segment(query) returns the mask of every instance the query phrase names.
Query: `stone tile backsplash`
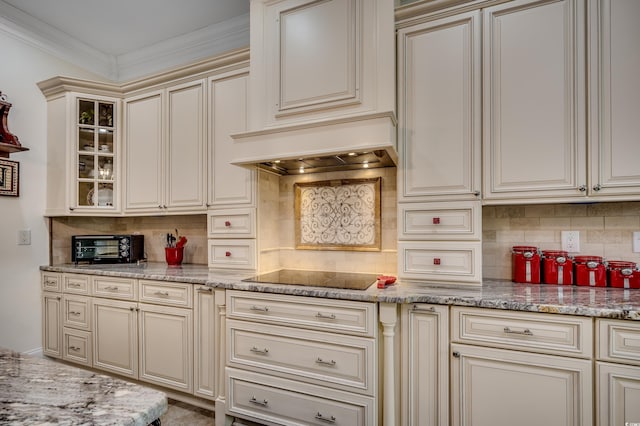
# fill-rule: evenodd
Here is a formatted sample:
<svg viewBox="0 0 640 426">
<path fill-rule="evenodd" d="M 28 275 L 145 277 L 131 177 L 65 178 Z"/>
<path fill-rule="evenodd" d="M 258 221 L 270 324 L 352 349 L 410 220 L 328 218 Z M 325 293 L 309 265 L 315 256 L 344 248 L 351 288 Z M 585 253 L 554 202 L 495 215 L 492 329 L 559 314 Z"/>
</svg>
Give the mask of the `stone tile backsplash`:
<svg viewBox="0 0 640 426">
<path fill-rule="evenodd" d="M 561 231 L 580 231 L 580 255 L 592 255 L 601 256 L 608 260 L 625 260 L 640 263 L 640 253 L 632 253 L 632 233 L 640 230 L 640 202 L 611 202 L 609 203 L 576 204 L 521 205 L 515 206 L 483 206 L 483 278 L 511 279 L 511 247 L 517 245 L 527 245 L 536 246 L 543 250 L 561 250 Z"/>
</svg>

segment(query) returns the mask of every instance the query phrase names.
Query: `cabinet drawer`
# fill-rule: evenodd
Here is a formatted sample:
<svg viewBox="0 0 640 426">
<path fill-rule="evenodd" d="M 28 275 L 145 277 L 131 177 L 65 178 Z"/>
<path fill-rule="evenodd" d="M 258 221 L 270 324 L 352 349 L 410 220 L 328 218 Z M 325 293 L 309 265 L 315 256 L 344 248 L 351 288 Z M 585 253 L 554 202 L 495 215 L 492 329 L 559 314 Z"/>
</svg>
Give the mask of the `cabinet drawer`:
<svg viewBox="0 0 640 426">
<path fill-rule="evenodd" d="M 230 318 L 252 320 L 258 322 L 301 327 L 321 331 L 334 331 L 342 333 L 372 337 L 377 329 L 377 312 L 375 303 L 321 299 L 311 297 L 268 294 L 228 290 L 226 294 L 227 316 Z"/>
<path fill-rule="evenodd" d="M 139 280 L 140 292 L 139 301 L 144 302 L 165 305 L 184 307 L 190 308 L 192 305 L 192 299 L 193 285 L 191 284 L 168 282 L 157 281 Z"/>
<path fill-rule="evenodd" d="M 230 210 L 216 210 L 207 212 L 207 226 L 209 238 L 229 238 L 233 237 L 250 238 L 255 238 L 256 234 L 255 230 L 256 220 L 255 209 L 232 209 Z"/>
<path fill-rule="evenodd" d="M 271 424 L 287 425 L 314 424 L 330 424 L 356 426 L 365 426 L 377 424 L 374 398 L 322 387 L 230 368 L 227 368 L 228 385 L 228 397 L 227 410 L 229 414 Z"/>
<path fill-rule="evenodd" d="M 45 272 L 41 272 L 41 285 L 43 291 L 47 291 L 62 292 L 62 281 L 61 274 L 57 273 Z"/>
<path fill-rule="evenodd" d="M 89 366 L 91 366 L 91 341 L 92 341 L 90 332 L 63 327 L 63 359 L 69 361 Z"/>
<path fill-rule="evenodd" d="M 404 240 L 480 240 L 481 234 L 481 211 L 480 202 L 449 202 L 447 203 L 409 203 L 399 204 L 398 218 L 399 222 L 399 239 Z"/>
<path fill-rule="evenodd" d="M 587 318 L 562 315 L 516 312 L 505 312 L 487 309 L 481 309 L 453 307 L 451 312 L 452 330 L 452 340 L 465 343 L 544 353 L 565 355 L 588 358 L 592 357 L 593 334 L 591 318 Z"/>
<path fill-rule="evenodd" d="M 88 275 L 68 274 L 63 274 L 63 292 L 68 293 L 78 294 L 85 295 L 90 295 L 89 277 Z"/>
<path fill-rule="evenodd" d="M 481 242 L 406 242 L 398 241 L 399 272 L 400 278 L 441 282 L 448 282 L 481 284 Z"/>
<path fill-rule="evenodd" d="M 109 277 L 96 276 L 92 277 L 93 287 L 93 296 L 127 300 L 137 300 L 138 296 L 138 288 L 136 280 L 132 279 L 117 278 Z"/>
<path fill-rule="evenodd" d="M 209 267 L 216 268 L 247 269 L 256 269 L 256 247 L 255 240 L 251 239 L 244 240 L 240 239 L 210 239 L 208 252 L 209 254 Z"/>
<path fill-rule="evenodd" d="M 597 359 L 640 365 L 640 323 L 633 321 L 629 321 L 598 319 L 596 328 L 598 345 L 597 349 Z"/>
<path fill-rule="evenodd" d="M 229 365 L 241 368 L 252 368 L 257 371 L 271 370 L 294 380 L 304 379 L 324 382 L 331 387 L 373 395 L 375 389 L 374 368 L 376 364 L 375 355 L 375 345 L 373 339 L 349 336 L 261 324 L 244 321 L 228 320 L 228 355 Z"/>
<path fill-rule="evenodd" d="M 91 329 L 91 298 L 87 297 L 70 295 L 65 294 L 63 298 L 63 326 L 90 331 Z"/>
</svg>

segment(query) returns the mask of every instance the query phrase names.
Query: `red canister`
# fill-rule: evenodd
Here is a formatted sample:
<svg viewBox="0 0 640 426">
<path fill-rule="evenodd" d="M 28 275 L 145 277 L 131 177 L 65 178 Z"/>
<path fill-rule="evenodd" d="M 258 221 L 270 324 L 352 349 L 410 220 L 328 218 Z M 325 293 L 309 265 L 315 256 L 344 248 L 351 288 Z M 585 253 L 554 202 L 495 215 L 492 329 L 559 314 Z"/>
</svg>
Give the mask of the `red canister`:
<svg viewBox="0 0 640 426">
<path fill-rule="evenodd" d="M 537 247 L 531 246 L 514 246 L 512 249 L 512 281 L 519 283 L 529 283 L 540 284 L 540 256 Z"/>
<path fill-rule="evenodd" d="M 636 269 L 636 265 L 634 262 L 622 261 L 607 261 L 607 277 L 609 286 L 621 288 L 640 288 L 640 271 Z"/>
<path fill-rule="evenodd" d="M 573 285 L 573 262 L 566 251 L 542 250 L 542 260 L 543 282 L 547 284 L 569 285 Z"/>
<path fill-rule="evenodd" d="M 606 287 L 606 269 L 602 257 L 596 256 L 577 256 L 574 258 L 575 272 L 575 284 L 582 286 L 587 286 Z"/>
</svg>

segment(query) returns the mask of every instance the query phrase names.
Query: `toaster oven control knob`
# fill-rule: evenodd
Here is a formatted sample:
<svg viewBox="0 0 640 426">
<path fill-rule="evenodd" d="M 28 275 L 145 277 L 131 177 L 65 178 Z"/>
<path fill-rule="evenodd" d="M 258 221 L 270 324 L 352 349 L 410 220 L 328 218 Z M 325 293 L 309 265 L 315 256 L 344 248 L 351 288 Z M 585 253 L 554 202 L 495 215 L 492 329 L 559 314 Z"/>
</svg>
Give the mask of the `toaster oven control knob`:
<svg viewBox="0 0 640 426">
<path fill-rule="evenodd" d="M 121 256 L 127 257 L 129 254 L 128 250 L 122 250 L 121 254 L 123 255 Z"/>
</svg>

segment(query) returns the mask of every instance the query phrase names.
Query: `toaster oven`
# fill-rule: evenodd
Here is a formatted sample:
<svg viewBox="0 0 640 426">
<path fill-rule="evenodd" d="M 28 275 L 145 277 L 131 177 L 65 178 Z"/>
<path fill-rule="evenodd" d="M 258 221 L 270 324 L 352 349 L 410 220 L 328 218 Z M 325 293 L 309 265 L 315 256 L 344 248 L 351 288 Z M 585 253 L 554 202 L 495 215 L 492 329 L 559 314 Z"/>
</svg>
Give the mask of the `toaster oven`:
<svg viewBox="0 0 640 426">
<path fill-rule="evenodd" d="M 72 236 L 72 261 L 77 264 L 80 262 L 99 263 L 135 263 L 140 260 L 144 259 L 144 235 L 79 235 L 77 236 Z"/>
</svg>

